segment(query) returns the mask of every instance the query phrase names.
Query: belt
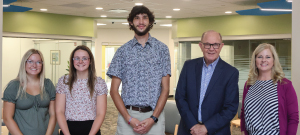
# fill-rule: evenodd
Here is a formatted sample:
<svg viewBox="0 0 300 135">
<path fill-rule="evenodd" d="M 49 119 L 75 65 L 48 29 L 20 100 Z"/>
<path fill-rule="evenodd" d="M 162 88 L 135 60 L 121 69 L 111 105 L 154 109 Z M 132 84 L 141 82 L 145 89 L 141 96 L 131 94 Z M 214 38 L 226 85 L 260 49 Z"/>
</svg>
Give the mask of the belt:
<svg viewBox="0 0 300 135">
<path fill-rule="evenodd" d="M 130 107 L 133 108 L 131 109 L 137 111 L 142 112 L 147 112 L 152 111 L 152 108 L 150 106 L 146 107 L 141 107 L 128 106 L 124 106 L 128 109 L 130 109 Z"/>
<path fill-rule="evenodd" d="M 198 121 L 198 124 L 203 125 L 204 125 L 204 123 L 200 121 Z"/>
</svg>

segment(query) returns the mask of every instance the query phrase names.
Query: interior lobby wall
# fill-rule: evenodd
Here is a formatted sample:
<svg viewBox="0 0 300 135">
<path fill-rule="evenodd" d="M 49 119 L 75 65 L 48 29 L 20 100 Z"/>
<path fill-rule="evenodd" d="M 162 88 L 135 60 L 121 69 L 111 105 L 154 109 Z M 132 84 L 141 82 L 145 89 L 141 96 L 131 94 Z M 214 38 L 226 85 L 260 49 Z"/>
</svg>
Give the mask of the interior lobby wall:
<svg viewBox="0 0 300 135">
<path fill-rule="evenodd" d="M 253 16 L 231 15 L 218 16 L 208 17 L 190 18 L 180 19 L 177 20 L 177 37 L 201 37 L 203 32 L 210 30 L 215 30 L 219 32 L 224 36 L 235 35 L 250 35 L 273 34 L 291 34 L 291 18 L 292 20 L 291 14 L 283 14 L 285 15 L 262 16 Z"/>
<path fill-rule="evenodd" d="M 122 45 L 134 38 L 134 32 L 130 30 L 128 29 L 130 28 L 122 29 L 114 29 L 98 28 L 97 36 L 96 41 L 95 49 L 97 53 L 95 54 L 97 75 L 101 77 L 103 73 L 102 66 L 102 59 L 103 61 L 102 54 L 102 44 L 105 43 L 113 43 Z M 167 28 L 163 29 L 155 28 L 155 27 L 149 31 L 152 37 L 154 37 L 167 45 L 169 48 L 171 60 L 172 72 L 171 74 L 174 75 L 174 42 L 172 38 L 171 39 L 172 35 L 171 28 L 169 29 Z M 170 83 L 170 95 L 174 95 L 173 88 L 177 86 L 174 86 L 174 78 L 175 77 L 171 76 Z"/>
<path fill-rule="evenodd" d="M 16 78 L 19 70 L 21 60 L 26 51 L 32 48 L 34 48 L 34 43 L 32 39 L 20 38 L 9 38 L 3 37 L 2 40 L 2 58 L 3 56 L 2 63 L 2 89 L 3 87 L 2 92 L 4 92 L 4 89 L 6 86 L 11 80 Z"/>
<path fill-rule="evenodd" d="M 299 84 L 300 76 L 300 69 L 299 71 L 300 64 L 299 60 L 300 56 L 300 52 L 299 54 L 300 48 L 299 44 L 300 42 L 300 25 L 299 27 L 300 21 L 300 1 L 298 0 L 294 0 L 292 4 L 293 9 L 292 20 L 292 30 L 293 28 L 292 35 L 292 80 L 294 88 L 297 94 L 298 102 L 298 108 L 300 108 L 300 82 Z M 300 135 L 300 130 L 299 132 L 300 126 L 300 124 L 298 124 L 298 130 L 297 135 Z"/>
<path fill-rule="evenodd" d="M 67 15 L 63 15 L 47 13 L 33 12 L 29 11 L 27 12 L 5 12 L 3 15 L 3 31 L 6 32 L 30 33 L 47 34 L 62 35 L 79 36 L 90 37 L 94 37 L 94 18 L 83 17 Z"/>
<path fill-rule="evenodd" d="M 3 33 L 3 7 L 0 11 L 0 37 L 2 37 Z M 2 80 L 2 69 L 3 57 L 4 56 L 0 55 L 0 77 L 1 75 L 0 88 L 1 88 L 2 88 L 3 85 Z M 0 39 L 0 52 L 2 52 L 3 48 L 2 43 L 2 39 Z M 1 0 L 0 7 L 4 6 L 3 5 L 3 0 Z M 2 103 L 0 103 L 0 108 L 2 108 Z M 0 111 L 0 116 L 2 116 L 2 111 Z M 0 98 L 2 98 L 2 94 L 1 93 L 0 95 Z M 1 134 L 2 132 L 2 127 L 0 130 Z M 0 94 L 3 90 L 2 89 L 0 90 Z"/>
</svg>

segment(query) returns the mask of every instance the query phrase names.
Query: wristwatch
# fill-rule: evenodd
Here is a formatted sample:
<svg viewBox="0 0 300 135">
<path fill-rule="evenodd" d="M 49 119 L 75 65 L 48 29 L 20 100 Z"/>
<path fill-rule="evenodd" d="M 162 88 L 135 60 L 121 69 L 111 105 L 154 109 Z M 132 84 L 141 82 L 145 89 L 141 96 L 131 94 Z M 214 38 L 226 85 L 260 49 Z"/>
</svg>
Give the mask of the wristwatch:
<svg viewBox="0 0 300 135">
<path fill-rule="evenodd" d="M 149 117 L 153 119 L 156 124 L 158 120 L 158 118 L 152 115 Z"/>
</svg>

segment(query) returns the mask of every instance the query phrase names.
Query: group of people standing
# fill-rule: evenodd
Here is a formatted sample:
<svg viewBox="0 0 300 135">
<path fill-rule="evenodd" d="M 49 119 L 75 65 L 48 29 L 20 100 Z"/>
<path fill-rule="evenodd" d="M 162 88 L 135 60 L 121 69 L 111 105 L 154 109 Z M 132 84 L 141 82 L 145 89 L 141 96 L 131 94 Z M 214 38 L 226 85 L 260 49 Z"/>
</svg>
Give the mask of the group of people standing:
<svg viewBox="0 0 300 135">
<path fill-rule="evenodd" d="M 90 49 L 84 45 L 75 47 L 70 56 L 70 65 L 69 74 L 61 77 L 58 81 L 56 89 L 50 80 L 45 78 L 45 68 L 43 55 L 39 50 L 31 49 L 25 53 L 22 59 L 18 76 L 7 85 L 2 100 L 4 100 L 4 121 L 11 135 L 57 135 L 59 125 L 61 135 L 101 135 L 100 129 L 105 117 L 107 102 L 107 87 L 105 81 L 100 77 L 96 77 L 95 61 Z M 131 10 L 128 19 L 130 29 L 135 32 L 134 38 L 119 48 L 113 58 L 107 74 L 112 79 L 110 93 L 115 105 L 119 112 L 116 135 L 165 135 L 165 119 L 163 110 L 169 94 L 169 87 L 171 72 L 170 54 L 166 45 L 150 35 L 150 31 L 155 21 L 153 13 L 146 6 L 136 6 Z M 178 130 L 178 135 L 204 135 L 208 134 L 223 135 L 230 134 L 230 122 L 236 114 L 239 104 L 238 83 L 239 71 L 221 59 L 219 55 L 221 50 L 224 45 L 221 34 L 212 30 L 203 33 L 199 46 L 203 53 L 203 57 L 186 61 L 181 72 L 176 91 L 175 99 L 181 118 Z M 243 134 L 258 135 L 265 134 L 296 135 L 299 120 L 298 101 L 291 81 L 285 78 L 275 48 L 269 44 L 260 44 L 252 54 L 249 77 L 245 85 L 242 103 L 241 122 L 241 129 Z M 121 97 L 118 90 L 122 82 L 122 92 Z"/>
</svg>

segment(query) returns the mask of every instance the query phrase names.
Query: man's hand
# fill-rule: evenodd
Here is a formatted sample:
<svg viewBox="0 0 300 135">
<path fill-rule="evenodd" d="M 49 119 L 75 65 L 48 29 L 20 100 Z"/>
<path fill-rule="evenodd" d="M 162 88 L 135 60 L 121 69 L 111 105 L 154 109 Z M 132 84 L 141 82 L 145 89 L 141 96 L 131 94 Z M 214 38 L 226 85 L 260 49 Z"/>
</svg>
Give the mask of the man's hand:
<svg viewBox="0 0 300 135">
<path fill-rule="evenodd" d="M 140 131 L 144 129 L 144 126 L 143 128 L 140 124 L 139 126 L 140 122 L 138 119 L 134 118 L 132 118 L 130 124 L 130 125 L 136 133 L 141 134 L 142 134 L 142 131 Z"/>
<path fill-rule="evenodd" d="M 197 125 L 194 125 L 190 130 L 192 131 L 190 133 L 193 135 L 206 135 L 208 131 L 207 130 L 205 126 L 206 125 L 195 124 Z"/>
<path fill-rule="evenodd" d="M 138 127 L 140 122 L 138 119 L 134 118 L 132 118 L 130 124 L 130 125 L 133 129 Z"/>
<path fill-rule="evenodd" d="M 134 128 L 134 131 L 140 134 L 145 134 L 149 132 L 149 131 L 152 127 L 154 123 L 154 120 L 152 118 L 148 118 L 144 120 L 139 123 L 139 126 L 141 126 L 141 128 Z"/>
</svg>

